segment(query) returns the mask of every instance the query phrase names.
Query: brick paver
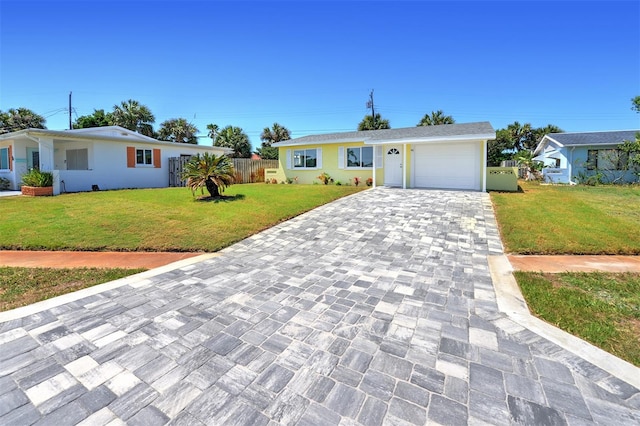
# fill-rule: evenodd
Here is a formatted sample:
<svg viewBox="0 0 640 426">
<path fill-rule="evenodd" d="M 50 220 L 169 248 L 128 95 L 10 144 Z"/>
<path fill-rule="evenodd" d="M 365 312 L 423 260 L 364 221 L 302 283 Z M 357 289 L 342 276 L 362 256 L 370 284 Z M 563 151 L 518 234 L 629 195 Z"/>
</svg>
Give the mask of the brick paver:
<svg viewBox="0 0 640 426">
<path fill-rule="evenodd" d="M 403 190 L 378 188 L 342 199 L 286 222 L 223 250 L 220 256 L 75 300 L 34 314 L 0 323 L 0 424 L 166 424 L 406 424 L 640 424 L 640 390 L 514 322 L 498 310 L 486 256 L 502 252 L 488 194 L 470 192 Z"/>
</svg>

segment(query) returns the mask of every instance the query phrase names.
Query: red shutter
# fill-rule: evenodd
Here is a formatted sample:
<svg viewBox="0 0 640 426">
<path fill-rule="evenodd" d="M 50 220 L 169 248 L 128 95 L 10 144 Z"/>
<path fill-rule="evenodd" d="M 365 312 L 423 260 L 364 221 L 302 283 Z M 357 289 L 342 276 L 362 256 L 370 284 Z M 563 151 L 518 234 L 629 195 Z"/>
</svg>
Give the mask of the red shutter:
<svg viewBox="0 0 640 426">
<path fill-rule="evenodd" d="M 136 166 L 136 157 L 135 148 L 133 147 L 127 147 L 127 167 L 130 168 L 135 168 Z"/>
<path fill-rule="evenodd" d="M 8 148 L 8 156 L 9 170 L 12 171 L 13 169 L 13 164 L 12 149 L 12 145 L 9 145 Z"/>
<path fill-rule="evenodd" d="M 159 149 L 153 149 L 153 159 L 154 167 L 157 168 L 161 168 L 161 150 Z"/>
</svg>

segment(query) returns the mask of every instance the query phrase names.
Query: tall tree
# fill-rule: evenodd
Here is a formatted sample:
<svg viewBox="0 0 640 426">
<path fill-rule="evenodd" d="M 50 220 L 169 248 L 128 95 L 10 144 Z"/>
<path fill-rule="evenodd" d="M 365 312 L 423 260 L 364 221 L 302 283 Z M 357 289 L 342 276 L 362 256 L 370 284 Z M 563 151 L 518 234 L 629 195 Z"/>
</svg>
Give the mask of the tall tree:
<svg viewBox="0 0 640 426">
<path fill-rule="evenodd" d="M 158 135 L 159 140 L 182 143 L 197 144 L 197 136 L 198 130 L 195 125 L 194 125 L 183 118 L 178 118 L 176 119 L 170 119 L 163 122 L 159 130 Z"/>
<path fill-rule="evenodd" d="M 16 109 L 11 108 L 5 112 L 0 111 L 0 134 L 31 128 L 47 129 L 45 125 L 46 121 L 43 117 L 29 109 L 21 107 Z"/>
<path fill-rule="evenodd" d="M 138 101 L 130 99 L 126 101 L 122 101 L 120 105 L 114 105 L 114 109 L 112 115 L 113 124 L 114 124 L 150 137 L 154 137 L 154 133 L 152 125 L 155 121 L 155 117 L 147 106 L 140 104 Z"/>
<path fill-rule="evenodd" d="M 262 143 L 261 147 L 256 150 L 255 153 L 264 159 L 278 159 L 278 149 L 273 147 L 271 144 L 290 139 L 291 137 L 289 129 L 275 122 L 272 127 L 273 128 L 265 127 L 260 136 Z"/>
<path fill-rule="evenodd" d="M 514 150 L 514 143 L 511 138 L 510 132 L 506 129 L 500 129 L 496 131 L 496 139 L 488 141 L 487 146 L 487 165 L 491 167 L 499 167 L 502 161 L 510 159 L 512 157 Z"/>
<path fill-rule="evenodd" d="M 226 147 L 231 148 L 234 152 L 229 156 L 236 158 L 251 158 L 251 145 L 248 137 L 242 128 L 229 125 L 219 131 L 214 142 L 214 146 Z"/>
<path fill-rule="evenodd" d="M 73 128 L 76 129 L 98 127 L 109 126 L 113 125 L 112 113 L 105 113 L 104 109 L 97 110 L 95 108 L 93 114 L 78 117 L 73 125 Z"/>
<path fill-rule="evenodd" d="M 565 131 L 555 125 L 549 124 L 547 126 L 533 129 L 533 138 L 534 144 L 531 150 L 535 150 L 535 149 L 545 135 L 553 133 L 562 133 Z"/>
<path fill-rule="evenodd" d="M 198 154 L 190 159 L 185 166 L 182 178 L 187 180 L 187 186 L 191 189 L 193 193 L 199 188 L 205 187 L 212 197 L 218 197 L 224 189 L 234 183 L 235 173 L 233 164 L 230 158 L 224 155 L 217 156 L 206 152 L 202 155 Z"/>
<path fill-rule="evenodd" d="M 217 137 L 219 133 L 219 126 L 216 124 L 208 124 L 207 127 L 208 133 L 208 137 L 209 137 L 213 140 L 213 144 L 215 147 L 215 142 Z"/>
<path fill-rule="evenodd" d="M 640 113 L 640 96 L 635 96 L 635 97 L 631 99 L 632 104 L 632 108 L 630 108 L 638 113 Z"/>
<path fill-rule="evenodd" d="M 383 119 L 379 113 L 375 113 L 375 123 L 371 115 L 366 115 L 363 119 L 358 125 L 357 131 L 369 130 L 390 129 L 389 119 Z"/>
<path fill-rule="evenodd" d="M 452 116 L 445 115 L 441 109 L 436 111 L 432 111 L 431 114 L 426 114 L 420 121 L 416 126 L 425 126 L 447 124 L 454 124 L 455 122 Z"/>
</svg>

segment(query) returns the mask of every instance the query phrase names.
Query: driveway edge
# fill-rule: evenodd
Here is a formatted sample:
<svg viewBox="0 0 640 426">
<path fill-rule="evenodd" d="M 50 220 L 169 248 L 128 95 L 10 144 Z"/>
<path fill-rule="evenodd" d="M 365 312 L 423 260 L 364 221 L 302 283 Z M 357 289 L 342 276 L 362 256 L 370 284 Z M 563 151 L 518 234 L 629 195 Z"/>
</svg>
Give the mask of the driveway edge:
<svg viewBox="0 0 640 426">
<path fill-rule="evenodd" d="M 640 369 L 629 363 L 585 341 L 533 316 L 530 312 L 513 274 L 513 269 L 506 255 L 488 255 L 488 262 L 491 276 L 494 286 L 499 310 L 505 314 L 512 320 L 518 324 L 556 344 L 604 370 L 621 380 L 635 387 L 640 389 Z"/>
</svg>

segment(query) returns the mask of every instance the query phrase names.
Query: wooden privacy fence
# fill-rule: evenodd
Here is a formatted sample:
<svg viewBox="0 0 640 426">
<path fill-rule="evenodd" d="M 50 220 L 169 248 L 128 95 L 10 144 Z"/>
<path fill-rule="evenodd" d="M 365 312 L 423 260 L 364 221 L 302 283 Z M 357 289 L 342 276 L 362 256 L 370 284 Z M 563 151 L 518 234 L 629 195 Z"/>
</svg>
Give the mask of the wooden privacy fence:
<svg viewBox="0 0 640 426">
<path fill-rule="evenodd" d="M 264 177 L 265 175 L 264 170 L 267 168 L 278 168 L 279 164 L 278 160 L 254 160 L 246 158 L 234 158 L 233 162 L 236 173 L 236 183 L 245 183 L 264 182 Z"/>
<path fill-rule="evenodd" d="M 235 178 L 237 184 L 244 183 L 264 182 L 264 168 L 279 168 L 278 160 L 254 160 L 246 158 L 233 158 L 232 160 L 236 174 Z M 182 174 L 185 164 L 189 161 L 189 156 L 177 157 L 169 158 L 169 187 L 186 187 L 186 180 L 181 179 Z"/>
<path fill-rule="evenodd" d="M 190 160 L 190 156 L 183 156 L 179 157 L 175 157 L 169 158 L 169 187 L 186 187 L 186 181 L 181 178 L 185 164 Z"/>
</svg>

